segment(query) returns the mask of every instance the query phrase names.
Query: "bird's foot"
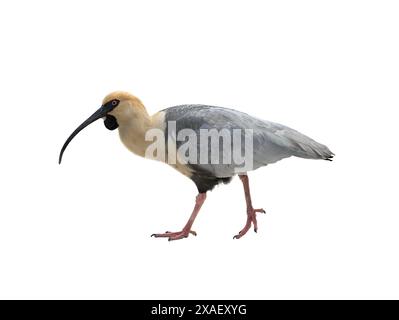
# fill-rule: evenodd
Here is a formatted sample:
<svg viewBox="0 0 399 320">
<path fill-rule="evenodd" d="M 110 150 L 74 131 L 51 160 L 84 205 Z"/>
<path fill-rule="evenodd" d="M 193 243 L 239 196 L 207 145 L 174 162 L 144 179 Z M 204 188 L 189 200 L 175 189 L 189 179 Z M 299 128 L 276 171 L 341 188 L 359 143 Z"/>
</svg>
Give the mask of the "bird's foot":
<svg viewBox="0 0 399 320">
<path fill-rule="evenodd" d="M 256 209 L 250 208 L 248 209 L 247 210 L 247 219 L 246 223 L 244 227 L 238 234 L 233 237 L 233 239 L 239 239 L 245 235 L 251 227 L 252 223 L 254 227 L 254 231 L 257 232 L 258 229 L 256 215 L 257 212 L 266 213 L 264 209 Z"/>
<path fill-rule="evenodd" d="M 160 238 L 160 237 L 164 237 L 168 238 L 168 241 L 178 240 L 181 239 L 186 238 L 191 234 L 195 236 L 198 234 L 196 232 L 191 230 L 187 230 L 183 229 L 182 231 L 178 232 L 172 232 L 168 231 L 164 233 L 154 234 L 151 235 L 151 237 Z"/>
</svg>

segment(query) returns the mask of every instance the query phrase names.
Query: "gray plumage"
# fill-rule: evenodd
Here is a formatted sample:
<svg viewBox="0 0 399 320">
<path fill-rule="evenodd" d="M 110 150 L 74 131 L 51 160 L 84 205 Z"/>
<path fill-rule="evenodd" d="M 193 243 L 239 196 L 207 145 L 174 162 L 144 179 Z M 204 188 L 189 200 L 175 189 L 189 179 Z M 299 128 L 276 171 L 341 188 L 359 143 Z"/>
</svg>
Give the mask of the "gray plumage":
<svg viewBox="0 0 399 320">
<path fill-rule="evenodd" d="M 172 139 L 178 149 L 187 141 L 180 141 L 176 138 L 182 129 L 192 129 L 198 137 L 201 129 L 215 129 L 219 131 L 225 129 L 231 132 L 235 129 L 241 129 L 241 145 L 233 145 L 233 138 L 231 142 L 233 148 L 237 148 L 244 154 L 245 129 L 253 129 L 253 142 L 252 165 L 250 169 L 241 171 L 243 165 L 235 162 L 214 164 L 210 162 L 212 146 L 208 140 L 208 159 L 207 163 L 201 163 L 199 158 L 200 150 L 205 146 L 198 141 L 196 146 L 198 155 L 196 163 L 187 163 L 193 172 L 191 178 L 197 186 L 200 193 L 213 189 L 218 183 L 228 183 L 239 170 L 244 173 L 289 157 L 294 156 L 301 158 L 331 160 L 334 155 L 325 145 L 321 144 L 299 132 L 284 125 L 256 118 L 236 110 L 205 105 L 182 105 L 165 109 L 166 132 L 170 132 L 165 139 Z M 212 150 L 219 153 L 219 159 L 223 159 L 223 151 L 222 144 L 219 144 L 219 150 Z M 169 121 L 174 121 L 176 125 L 176 130 L 169 128 Z"/>
<path fill-rule="evenodd" d="M 227 129 L 231 131 L 234 129 L 240 129 L 244 132 L 245 129 L 253 129 L 253 170 L 291 156 L 312 159 L 318 159 L 331 160 L 334 154 L 325 145 L 321 144 L 299 132 L 286 126 L 276 123 L 256 118 L 242 112 L 226 108 L 203 105 L 182 105 L 165 109 L 165 121 L 176 121 L 176 132 L 168 139 L 176 137 L 178 132 L 182 129 L 188 128 L 193 130 L 198 134 L 200 129 Z M 230 177 L 234 175 L 237 167 L 236 163 L 228 164 L 198 164 L 192 167 L 199 171 L 203 171 L 220 178 Z M 176 141 L 177 148 L 185 142 Z"/>
</svg>

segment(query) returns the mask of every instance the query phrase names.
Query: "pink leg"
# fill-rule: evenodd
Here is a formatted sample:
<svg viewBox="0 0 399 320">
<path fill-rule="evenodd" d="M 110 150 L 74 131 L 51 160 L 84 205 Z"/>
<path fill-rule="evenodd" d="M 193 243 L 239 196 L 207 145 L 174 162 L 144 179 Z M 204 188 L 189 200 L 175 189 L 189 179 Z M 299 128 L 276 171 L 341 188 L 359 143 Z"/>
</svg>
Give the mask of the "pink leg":
<svg viewBox="0 0 399 320">
<path fill-rule="evenodd" d="M 247 175 L 239 175 L 239 177 L 243 184 L 244 189 L 247 208 L 247 219 L 246 223 L 244 227 L 238 234 L 234 236 L 234 239 L 238 239 L 245 235 L 250 228 L 253 223 L 254 229 L 254 231 L 257 232 L 258 226 L 257 228 L 256 212 L 260 212 L 265 213 L 265 209 L 254 209 L 252 206 L 249 184 L 249 180 Z"/>
<path fill-rule="evenodd" d="M 206 193 L 201 193 L 197 195 L 196 199 L 196 203 L 193 211 L 188 221 L 184 227 L 182 231 L 176 232 L 170 232 L 168 231 L 164 233 L 157 234 L 153 234 L 150 236 L 159 237 L 167 237 L 169 241 L 182 239 L 183 238 L 187 238 L 190 234 L 197 235 L 196 232 L 191 230 L 191 228 L 198 213 L 204 202 L 206 198 Z"/>
</svg>

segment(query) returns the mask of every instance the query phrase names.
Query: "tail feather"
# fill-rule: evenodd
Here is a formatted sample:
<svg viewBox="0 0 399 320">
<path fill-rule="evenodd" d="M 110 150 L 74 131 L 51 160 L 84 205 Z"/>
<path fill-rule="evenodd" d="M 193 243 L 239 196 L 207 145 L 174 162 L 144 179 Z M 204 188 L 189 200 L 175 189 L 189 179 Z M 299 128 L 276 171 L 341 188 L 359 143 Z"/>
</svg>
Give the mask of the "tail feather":
<svg viewBox="0 0 399 320">
<path fill-rule="evenodd" d="M 314 159 L 321 159 L 331 161 L 334 156 L 334 153 L 330 151 L 328 147 L 322 144 L 317 142 L 309 137 L 306 136 L 295 130 L 286 128 L 285 130 L 280 130 L 277 134 L 285 139 L 285 143 L 287 148 L 291 151 L 292 155 L 303 158 Z"/>
</svg>

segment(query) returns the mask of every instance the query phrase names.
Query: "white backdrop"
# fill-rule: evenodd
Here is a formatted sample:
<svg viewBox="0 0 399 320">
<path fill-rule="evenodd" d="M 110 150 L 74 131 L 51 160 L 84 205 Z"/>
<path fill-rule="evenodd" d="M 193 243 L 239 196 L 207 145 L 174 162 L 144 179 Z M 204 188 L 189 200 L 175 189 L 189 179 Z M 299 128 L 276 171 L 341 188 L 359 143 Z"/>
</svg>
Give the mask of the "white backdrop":
<svg viewBox="0 0 399 320">
<path fill-rule="evenodd" d="M 1 169 L 0 234 L 0 298 L 186 298 L 190 299 L 205 298 L 399 298 L 398 217 L 398 155 L 399 9 L 395 1 L 80 1 L 38 1 L 0 2 Z M 82 132 L 67 149 L 62 166 L 57 163 L 59 150 L 69 134 L 100 106 L 103 96 L 113 90 L 126 90 L 138 96 L 152 113 L 169 106 L 187 103 L 203 103 L 236 108 L 258 117 L 286 124 L 329 146 L 337 155 L 333 162 L 291 158 L 250 173 L 254 207 L 265 207 L 267 214 L 258 217 L 259 233 L 250 232 L 241 240 L 231 239 L 243 226 L 246 216 L 243 192 L 238 179 L 211 192 L 194 225 L 199 236 L 173 242 L 149 237 L 152 233 L 181 229 L 192 210 L 197 190 L 192 182 L 166 165 L 137 157 L 127 151 L 120 142 L 116 131 L 109 132 L 100 120 Z"/>
</svg>

